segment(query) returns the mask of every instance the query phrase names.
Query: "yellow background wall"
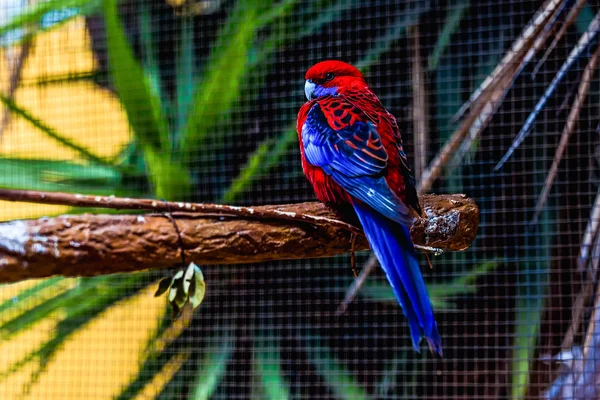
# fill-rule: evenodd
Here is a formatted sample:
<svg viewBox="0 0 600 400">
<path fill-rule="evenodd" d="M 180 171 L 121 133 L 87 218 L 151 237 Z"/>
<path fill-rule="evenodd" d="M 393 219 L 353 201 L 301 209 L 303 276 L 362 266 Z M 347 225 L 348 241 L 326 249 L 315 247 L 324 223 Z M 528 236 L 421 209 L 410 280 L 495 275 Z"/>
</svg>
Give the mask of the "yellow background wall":
<svg viewBox="0 0 600 400">
<path fill-rule="evenodd" d="M 15 96 L 15 101 L 55 129 L 103 156 L 114 156 L 130 138 L 126 118 L 117 101 L 111 94 L 90 83 L 86 82 L 38 86 L 31 84 L 39 79 L 72 73 L 92 71 L 95 64 L 83 20 L 75 20 L 59 28 L 38 36 L 24 69 L 22 83 Z M 156 331 L 165 309 L 165 299 L 152 297 L 154 287 L 149 287 L 137 295 L 114 306 L 74 335 L 55 356 L 47 370 L 25 399 L 110 399 L 121 391 L 122 387 L 135 377 L 144 358 L 144 351 L 148 340 Z M 74 160 L 77 155 L 17 117 L 12 117 L 10 125 L 0 140 L 0 152 L 2 156 Z M 23 358 L 55 334 L 55 327 L 60 315 L 48 318 L 22 334 L 6 340 L 0 336 L 0 377 L 5 374 L 11 364 Z M 36 217 L 64 212 L 65 207 L 0 202 L 0 220 L 7 220 Z M 20 370 L 0 379 L 0 399 L 22 398 L 22 390 L 38 361 L 33 360 Z M 0 286 L 0 300 L 17 299 L 20 291 L 32 286 L 34 282 L 28 282 Z M 5 52 L 0 51 L 0 89 L 7 91 L 9 72 Z M 66 280 L 47 291 L 46 295 L 53 296 L 69 288 L 76 280 Z M 19 313 L 35 306 L 35 299 L 19 307 Z M 0 314 L 0 324 L 12 316 Z"/>
</svg>

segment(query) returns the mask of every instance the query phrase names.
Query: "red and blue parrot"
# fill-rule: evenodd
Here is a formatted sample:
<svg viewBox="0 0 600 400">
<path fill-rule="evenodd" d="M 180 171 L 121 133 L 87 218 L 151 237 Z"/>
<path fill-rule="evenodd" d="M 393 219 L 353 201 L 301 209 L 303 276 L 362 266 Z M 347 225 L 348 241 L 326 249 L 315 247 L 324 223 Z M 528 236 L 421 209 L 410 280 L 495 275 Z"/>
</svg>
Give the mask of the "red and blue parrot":
<svg viewBox="0 0 600 400">
<path fill-rule="evenodd" d="M 416 252 L 411 239 L 409 229 L 413 222 L 409 207 L 421 214 L 413 176 L 408 166 L 396 120 L 383 106 L 377 97 L 369 88 L 359 70 L 347 63 L 332 60 L 320 62 L 306 72 L 305 93 L 308 101 L 299 110 L 297 124 L 303 169 L 319 200 L 339 210 L 353 209 L 376 256 L 408 320 L 414 349 L 419 352 L 419 342 L 423 336 L 428 342 L 430 349 L 442 355 L 441 341 L 429 296 L 421 272 Z"/>
</svg>

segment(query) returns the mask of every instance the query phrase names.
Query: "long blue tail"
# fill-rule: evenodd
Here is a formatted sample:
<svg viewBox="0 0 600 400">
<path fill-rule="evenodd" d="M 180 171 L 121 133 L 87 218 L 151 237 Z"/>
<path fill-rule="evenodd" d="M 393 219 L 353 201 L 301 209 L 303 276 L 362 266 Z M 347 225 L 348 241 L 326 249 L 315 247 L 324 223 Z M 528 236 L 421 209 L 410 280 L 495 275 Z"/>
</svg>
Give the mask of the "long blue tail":
<svg viewBox="0 0 600 400">
<path fill-rule="evenodd" d="M 377 212 L 367 205 L 356 202 L 354 208 L 363 227 L 364 232 L 392 287 L 396 297 L 403 309 L 409 323 L 414 348 L 419 353 L 419 344 L 421 337 L 425 337 L 432 351 L 442 355 L 441 340 L 434 317 L 430 299 L 422 276 L 417 257 L 408 229 L 400 224 L 389 219 Z"/>
</svg>

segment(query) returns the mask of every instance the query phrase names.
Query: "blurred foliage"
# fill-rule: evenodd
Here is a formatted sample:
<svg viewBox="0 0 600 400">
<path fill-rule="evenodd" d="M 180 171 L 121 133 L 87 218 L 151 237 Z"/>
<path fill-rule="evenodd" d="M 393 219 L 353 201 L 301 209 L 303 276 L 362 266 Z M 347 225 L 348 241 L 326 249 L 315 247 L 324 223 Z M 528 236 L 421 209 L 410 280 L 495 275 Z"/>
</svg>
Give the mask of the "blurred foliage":
<svg viewBox="0 0 600 400">
<path fill-rule="evenodd" d="M 10 98 L 0 95 L 0 100 L 17 117 L 78 154 L 82 161 L 58 161 L 0 158 L 0 186 L 6 187 L 202 201 L 237 202 L 256 194 L 262 180 L 278 168 L 296 145 L 295 117 L 283 93 L 301 85 L 304 62 L 331 56 L 317 53 L 309 44 L 338 39 L 347 44 L 350 29 L 358 29 L 356 36 L 370 37 L 356 49 L 346 49 L 342 54 L 364 71 L 377 70 L 383 60 L 398 60 L 398 70 L 408 70 L 406 31 L 417 23 L 430 41 L 426 58 L 433 126 L 430 134 L 438 144 L 448 139 L 458 124 L 451 119 L 464 100 L 466 86 L 470 91 L 480 84 L 534 10 L 536 4 L 524 5 L 523 20 L 508 27 L 499 16 L 489 16 L 490 44 L 476 49 L 458 44 L 469 40 L 470 16 L 481 11 L 473 1 L 444 2 L 415 1 L 408 7 L 397 6 L 383 24 L 375 20 L 365 27 L 345 27 L 345 21 L 364 12 L 360 1 L 342 0 L 302 2 L 297 0 L 215 2 L 215 7 L 183 13 L 159 1 L 75 0 L 42 2 L 30 7 L 0 28 L 0 35 L 20 30 L 32 36 L 73 18 L 85 16 L 99 69 L 78 75 L 38 81 L 39 86 L 89 80 L 114 92 L 127 116 L 133 138 L 114 160 L 103 158 L 72 140 Z M 158 398 L 186 395 L 196 399 L 225 398 L 237 394 L 252 398 L 283 399 L 318 393 L 342 399 L 385 398 L 413 398 L 418 391 L 431 393 L 432 388 L 423 389 L 420 374 L 427 374 L 425 356 L 412 353 L 409 343 L 398 344 L 398 330 L 386 331 L 403 350 L 382 354 L 375 364 L 367 344 L 354 351 L 370 358 L 369 368 L 380 372 L 372 383 L 358 379 L 344 348 L 330 338 L 353 335 L 337 328 L 325 329 L 318 316 L 291 318 L 300 308 L 293 305 L 281 307 L 278 312 L 291 315 L 286 334 L 269 327 L 262 303 L 253 299 L 268 293 L 260 276 L 286 277 L 300 283 L 304 273 L 299 264 L 298 271 L 273 272 L 268 265 L 256 268 L 256 279 L 233 267 L 206 271 L 207 298 L 187 326 L 176 331 L 166 317 L 156 335 L 147 344 L 148 353 L 137 377 L 124 388 L 119 398 L 135 398 L 169 365 L 172 371 Z M 71 280 L 56 278 L 40 282 L 19 295 L 19 301 L 0 302 L 0 312 L 13 316 L 0 321 L 2 337 L 10 337 L 61 310 L 57 335 L 14 365 L 1 379 L 6 379 L 33 358 L 42 360 L 28 387 L 34 384 L 57 349 L 78 329 L 122 298 L 132 295 L 166 274 L 158 272 Z M 512 398 L 524 397 L 544 303 L 545 268 L 534 262 L 518 267 L 519 289 L 512 305 L 516 339 L 512 367 Z M 480 291 L 480 284 L 505 267 L 504 254 L 487 254 L 484 259 L 470 260 L 471 254 L 444 255 L 461 267 L 447 272 L 429 286 L 433 303 L 442 319 L 467 318 Z M 389 288 L 376 278 L 363 289 L 356 313 L 375 304 L 393 315 L 400 313 Z M 464 164 L 453 166 L 436 190 L 463 191 L 463 177 L 477 157 L 474 153 Z M 299 160 L 293 171 L 278 172 L 306 193 L 310 193 L 302 179 Z M 63 288 L 25 312 L 18 312 L 23 300 L 42 296 L 51 289 Z M 293 63 L 303 63 L 278 87 L 283 71 L 292 65 L 279 59 L 296 56 Z M 489 191 L 474 194 L 483 207 L 491 206 L 495 195 Z M 316 273 L 350 282 L 351 276 L 326 268 Z M 382 100 L 401 83 L 396 76 L 382 88 Z M 215 151 L 232 147 L 240 159 L 215 156 Z M 398 110 L 411 101 L 409 91 L 391 104 Z M 371 337 L 375 323 L 366 323 L 358 337 Z M 339 39 L 323 35 L 332 25 L 339 29 Z M 238 381 L 246 371 L 252 393 Z M 42 23 L 49 14 L 62 16 L 53 24 Z M 303 288 L 295 304 L 314 288 Z M 216 170 L 223 170 L 223 175 L 205 182 Z M 247 111 L 242 105 L 257 104 L 256 110 Z M 476 266 L 467 271 L 462 266 L 469 261 Z M 210 41 L 210 45 L 197 46 L 198 40 Z M 403 319 L 391 319 L 391 324 L 404 324 Z M 267 126 L 261 113 L 270 113 Z M 295 107 L 302 103 L 300 88 Z M 473 153 L 482 142 L 473 142 Z M 211 282 L 220 282 L 212 293 Z M 233 367 L 245 370 L 228 374 Z"/>
</svg>

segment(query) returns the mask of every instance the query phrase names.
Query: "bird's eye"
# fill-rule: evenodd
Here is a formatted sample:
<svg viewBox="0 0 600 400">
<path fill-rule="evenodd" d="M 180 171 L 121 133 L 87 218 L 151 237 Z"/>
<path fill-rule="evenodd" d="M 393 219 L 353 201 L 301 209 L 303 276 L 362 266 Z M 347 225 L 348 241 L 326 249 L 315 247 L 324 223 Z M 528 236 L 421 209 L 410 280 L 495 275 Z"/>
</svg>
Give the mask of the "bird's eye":
<svg viewBox="0 0 600 400">
<path fill-rule="evenodd" d="M 334 77 L 335 76 L 334 73 L 330 72 L 325 75 L 325 80 L 327 81 L 331 81 Z"/>
</svg>

